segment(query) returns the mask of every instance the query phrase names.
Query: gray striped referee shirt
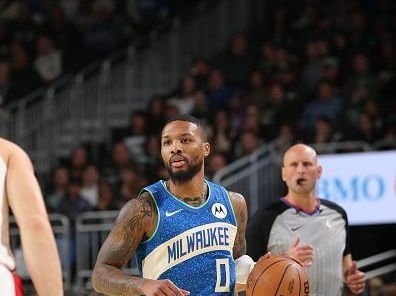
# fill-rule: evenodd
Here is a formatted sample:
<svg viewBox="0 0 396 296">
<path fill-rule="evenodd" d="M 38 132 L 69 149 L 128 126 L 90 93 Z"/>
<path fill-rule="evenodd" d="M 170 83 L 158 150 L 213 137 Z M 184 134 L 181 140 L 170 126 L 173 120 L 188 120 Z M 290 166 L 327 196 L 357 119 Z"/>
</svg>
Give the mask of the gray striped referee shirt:
<svg viewBox="0 0 396 296">
<path fill-rule="evenodd" d="M 260 256 L 269 251 L 274 255 L 281 254 L 285 254 L 294 241 L 299 237 L 301 245 L 306 244 L 311 244 L 314 249 L 314 254 L 313 265 L 305 268 L 310 278 L 311 292 L 311 296 L 338 296 L 342 295 L 343 289 L 343 278 L 342 269 L 343 257 L 350 253 L 348 224 L 346 212 L 341 207 L 334 203 L 329 201 L 320 199 L 320 204 L 311 214 L 294 207 L 282 198 L 280 200 L 266 208 L 258 210 L 249 222 L 246 235 L 247 241 L 247 254 L 257 261 Z"/>
</svg>

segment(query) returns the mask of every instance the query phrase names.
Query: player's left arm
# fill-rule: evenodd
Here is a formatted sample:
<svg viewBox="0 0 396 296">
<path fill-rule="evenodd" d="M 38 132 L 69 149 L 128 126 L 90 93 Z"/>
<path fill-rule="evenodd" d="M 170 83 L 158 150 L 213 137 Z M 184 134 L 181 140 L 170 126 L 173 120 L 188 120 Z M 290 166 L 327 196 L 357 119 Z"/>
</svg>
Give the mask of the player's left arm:
<svg viewBox="0 0 396 296">
<path fill-rule="evenodd" d="M 365 286 L 365 274 L 359 270 L 358 270 L 356 261 L 352 260 L 352 254 L 348 254 L 343 257 L 343 269 L 344 281 L 346 285 L 349 289 L 353 296 L 354 295 L 359 295 L 364 292 Z"/>
<path fill-rule="evenodd" d="M 236 272 L 237 282 L 235 288 L 237 292 L 242 291 L 246 289 L 246 284 L 245 286 L 246 279 L 251 269 L 251 264 L 253 264 L 253 260 L 246 255 L 246 241 L 245 234 L 247 222 L 247 209 L 246 202 L 244 198 L 241 194 L 233 192 L 229 192 L 230 197 L 234 211 L 237 222 L 237 232 L 233 248 L 233 256 L 236 261 Z"/>
<path fill-rule="evenodd" d="M 246 254 L 246 241 L 245 234 L 247 222 L 247 209 L 246 202 L 244 198 L 241 194 L 233 192 L 229 192 L 230 197 L 234 211 L 237 222 L 237 232 L 233 248 L 233 254 L 234 260 Z"/>
</svg>

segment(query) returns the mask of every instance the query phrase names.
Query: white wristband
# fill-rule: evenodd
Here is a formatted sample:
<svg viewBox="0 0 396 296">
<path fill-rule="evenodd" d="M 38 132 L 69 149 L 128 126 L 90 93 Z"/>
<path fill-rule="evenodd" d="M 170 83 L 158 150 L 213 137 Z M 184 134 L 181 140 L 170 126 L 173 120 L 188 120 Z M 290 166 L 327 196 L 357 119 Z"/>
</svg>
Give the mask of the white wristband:
<svg viewBox="0 0 396 296">
<path fill-rule="evenodd" d="M 236 282 L 239 284 L 246 284 L 247 280 L 248 277 L 255 264 L 255 263 L 251 257 L 247 255 L 243 255 L 235 260 L 236 276 Z"/>
</svg>

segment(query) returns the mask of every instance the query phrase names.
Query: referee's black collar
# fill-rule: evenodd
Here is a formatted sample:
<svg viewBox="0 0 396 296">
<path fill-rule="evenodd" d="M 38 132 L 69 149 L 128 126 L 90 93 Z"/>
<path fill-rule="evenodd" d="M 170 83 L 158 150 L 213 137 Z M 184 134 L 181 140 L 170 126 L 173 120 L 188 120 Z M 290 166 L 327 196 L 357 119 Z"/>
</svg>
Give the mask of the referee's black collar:
<svg viewBox="0 0 396 296">
<path fill-rule="evenodd" d="M 316 198 L 317 203 L 313 211 L 306 211 L 300 207 L 297 206 L 291 203 L 284 197 L 280 197 L 280 201 L 286 205 L 287 207 L 292 208 L 296 210 L 296 213 L 300 213 L 301 212 L 310 216 L 312 216 L 316 214 L 321 212 L 320 208 L 321 204 L 320 199 L 318 198 Z"/>
</svg>

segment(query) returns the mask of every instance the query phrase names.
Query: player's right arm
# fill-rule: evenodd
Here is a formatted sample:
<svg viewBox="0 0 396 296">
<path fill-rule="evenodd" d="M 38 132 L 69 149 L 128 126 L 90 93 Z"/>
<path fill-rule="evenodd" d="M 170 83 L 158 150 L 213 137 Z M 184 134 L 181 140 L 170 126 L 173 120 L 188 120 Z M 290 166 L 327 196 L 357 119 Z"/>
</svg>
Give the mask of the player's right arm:
<svg viewBox="0 0 396 296">
<path fill-rule="evenodd" d="M 121 210 L 114 227 L 101 248 L 97 260 L 93 273 L 92 281 L 95 291 L 109 295 L 179 295 L 181 296 L 189 294 L 177 288 L 170 280 L 152 280 L 131 276 L 122 271 L 122 266 L 130 260 L 131 256 L 144 238 L 150 237 L 154 230 L 157 220 L 157 212 L 152 199 L 148 193 L 143 193 L 142 195 L 128 202 Z"/>
</svg>

